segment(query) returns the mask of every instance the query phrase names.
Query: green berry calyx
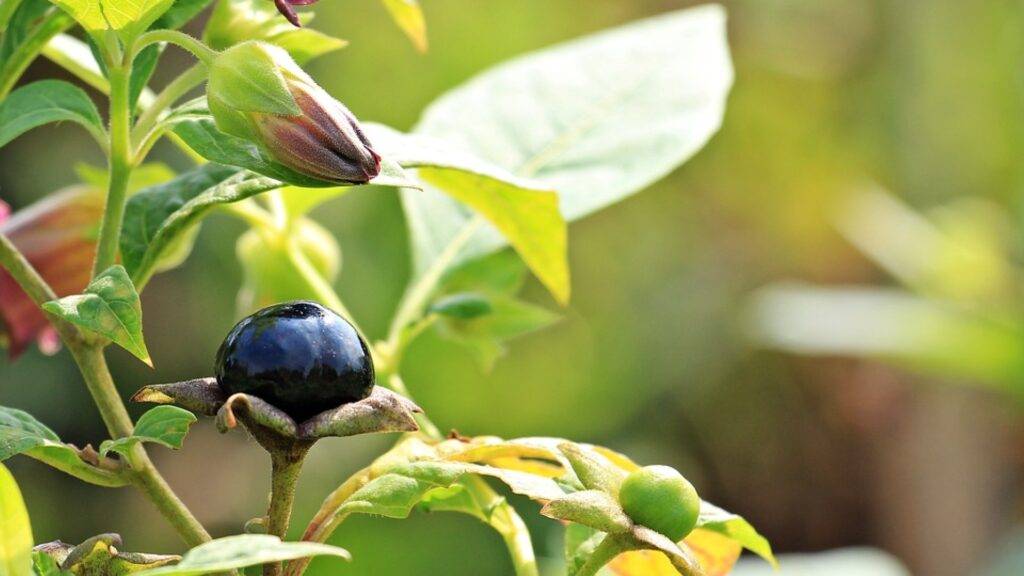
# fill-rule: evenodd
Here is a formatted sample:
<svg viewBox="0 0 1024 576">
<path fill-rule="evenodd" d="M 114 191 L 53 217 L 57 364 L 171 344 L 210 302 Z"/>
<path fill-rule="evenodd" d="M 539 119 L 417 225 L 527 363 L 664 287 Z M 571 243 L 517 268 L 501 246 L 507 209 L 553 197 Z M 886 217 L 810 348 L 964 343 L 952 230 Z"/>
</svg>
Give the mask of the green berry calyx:
<svg viewBox="0 0 1024 576">
<path fill-rule="evenodd" d="M 677 542 L 691 532 L 696 526 L 700 512 L 701 501 L 695 488 L 676 470 L 667 466 L 648 466 L 629 474 L 620 488 L 619 501 L 627 515 L 635 522 L 662 534 Z"/>
</svg>

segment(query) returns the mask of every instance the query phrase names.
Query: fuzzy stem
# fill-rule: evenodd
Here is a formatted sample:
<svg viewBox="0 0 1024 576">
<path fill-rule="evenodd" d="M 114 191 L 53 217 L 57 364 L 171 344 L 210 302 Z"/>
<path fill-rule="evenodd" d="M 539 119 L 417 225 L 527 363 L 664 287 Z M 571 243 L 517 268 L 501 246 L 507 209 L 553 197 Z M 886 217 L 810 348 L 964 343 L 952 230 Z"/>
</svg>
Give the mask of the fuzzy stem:
<svg viewBox="0 0 1024 576">
<path fill-rule="evenodd" d="M 271 498 L 267 516 L 267 534 L 278 536 L 283 540 L 286 536 L 292 511 L 297 482 L 308 447 L 300 449 L 271 453 L 272 461 L 272 481 Z M 281 574 L 284 568 L 282 561 L 264 565 L 264 576 L 277 576 Z"/>
<path fill-rule="evenodd" d="M 111 86 L 110 103 L 110 128 L 109 183 L 104 214 L 102 219 L 93 270 L 94 278 L 116 262 L 122 224 L 127 198 L 128 183 L 133 165 L 130 138 L 130 88 L 131 64 L 120 66 L 112 66 L 108 72 Z"/>
<path fill-rule="evenodd" d="M 38 55 L 51 38 L 68 29 L 74 24 L 74 20 L 62 10 L 54 8 L 19 46 L 13 52 L 0 68 L 0 102 L 8 95 L 29 65 Z"/>
<path fill-rule="evenodd" d="M 594 550 L 592 555 L 576 573 L 575 576 L 596 576 L 601 569 L 623 552 L 628 550 L 629 547 L 625 545 L 623 541 L 613 535 L 607 535 Z"/>
<path fill-rule="evenodd" d="M 148 45 L 164 42 L 174 44 L 188 51 L 205 64 L 209 65 L 217 54 L 217 52 L 198 39 L 180 31 L 167 29 L 157 29 L 142 34 L 135 42 L 132 50 L 133 56 L 137 54 Z"/>
</svg>

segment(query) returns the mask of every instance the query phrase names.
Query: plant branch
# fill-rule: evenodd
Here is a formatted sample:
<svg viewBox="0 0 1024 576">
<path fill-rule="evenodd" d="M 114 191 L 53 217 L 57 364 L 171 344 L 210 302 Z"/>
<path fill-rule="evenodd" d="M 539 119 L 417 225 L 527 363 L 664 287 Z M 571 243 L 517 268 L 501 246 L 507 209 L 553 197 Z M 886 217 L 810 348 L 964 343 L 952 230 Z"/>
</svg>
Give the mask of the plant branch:
<svg viewBox="0 0 1024 576">
<path fill-rule="evenodd" d="M 142 34 L 135 42 L 132 51 L 132 58 L 148 45 L 165 42 L 177 45 L 191 53 L 202 62 L 207 65 L 211 64 L 217 52 L 198 39 L 180 31 L 167 29 L 157 29 Z"/>
<path fill-rule="evenodd" d="M 43 18 L 43 19 L 25 40 L 13 51 L 0 68 L 0 102 L 4 99 L 11 91 L 23 73 L 52 37 L 72 27 L 74 20 L 61 9 L 55 8 Z"/>
<path fill-rule="evenodd" d="M 150 134 L 156 127 L 161 116 L 164 112 L 193 89 L 203 83 L 207 76 L 207 66 L 202 63 L 198 63 L 181 74 L 165 87 L 155 98 L 150 106 L 140 115 L 132 132 L 132 141 L 136 147 L 136 163 L 141 162 L 148 149 L 144 144 L 151 138 Z"/>
<path fill-rule="evenodd" d="M 629 547 L 625 545 L 623 541 L 613 535 L 607 535 L 594 550 L 591 556 L 577 572 L 575 576 L 595 576 L 606 565 L 613 560 L 620 554 L 628 550 Z"/>
<path fill-rule="evenodd" d="M 267 516 L 267 533 L 277 536 L 283 540 L 286 537 L 292 511 L 297 482 L 308 447 L 308 446 L 292 450 L 271 452 L 272 462 L 272 479 L 271 498 Z M 264 576 L 278 576 L 284 571 L 283 563 L 276 562 L 264 565 Z"/>
</svg>

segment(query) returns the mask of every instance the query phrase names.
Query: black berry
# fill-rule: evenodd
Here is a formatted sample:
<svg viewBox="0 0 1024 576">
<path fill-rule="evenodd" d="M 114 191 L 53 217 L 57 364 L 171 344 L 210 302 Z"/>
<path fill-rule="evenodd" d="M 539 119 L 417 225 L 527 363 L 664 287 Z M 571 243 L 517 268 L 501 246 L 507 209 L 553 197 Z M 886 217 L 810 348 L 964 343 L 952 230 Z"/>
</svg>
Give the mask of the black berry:
<svg viewBox="0 0 1024 576">
<path fill-rule="evenodd" d="M 264 400 L 287 413 L 299 422 L 326 410 L 365 398 L 370 394 L 375 380 L 373 363 L 368 346 L 349 322 L 336 313 L 315 302 L 295 301 L 267 307 L 240 321 L 228 334 L 217 353 L 216 378 L 221 389 L 228 394 L 246 393 Z"/>
</svg>

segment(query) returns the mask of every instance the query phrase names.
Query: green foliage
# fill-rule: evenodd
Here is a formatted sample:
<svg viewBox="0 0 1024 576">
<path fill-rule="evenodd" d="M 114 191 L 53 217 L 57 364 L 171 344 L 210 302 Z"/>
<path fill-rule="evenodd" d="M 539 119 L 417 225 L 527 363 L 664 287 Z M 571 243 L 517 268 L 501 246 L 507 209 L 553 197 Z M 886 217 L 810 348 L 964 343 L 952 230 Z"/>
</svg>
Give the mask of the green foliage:
<svg viewBox="0 0 1024 576">
<path fill-rule="evenodd" d="M 115 487 L 127 485 L 127 479 L 109 467 L 101 467 L 100 464 L 112 464 L 93 457 L 95 453 L 88 450 L 79 450 L 68 444 L 63 443 L 55 433 L 26 412 L 12 408 L 0 407 L 0 462 L 18 454 L 24 454 L 87 482 L 102 486 Z M 82 458 L 87 456 L 93 462 L 88 462 Z"/>
<path fill-rule="evenodd" d="M 629 196 L 664 176 L 699 150 L 719 126 L 732 75 L 724 32 L 724 14 L 717 6 L 706 6 L 663 15 L 525 56 L 500 65 L 442 96 L 427 109 L 414 132 L 446 140 L 461 149 L 468 150 L 520 177 L 533 179 L 558 193 L 561 211 L 566 220 L 575 220 Z M 402 199 L 409 223 L 416 271 L 424 272 L 452 240 L 458 237 L 473 218 L 461 207 L 432 188 L 422 192 L 403 192 Z M 491 229 L 476 232 L 457 261 L 484 255 L 503 245 L 505 241 Z M 689 59 L 679 54 L 701 55 Z"/>
<path fill-rule="evenodd" d="M 278 537 L 269 535 L 247 534 L 217 539 L 192 549 L 184 555 L 178 564 L 138 572 L 136 576 L 190 576 L 218 572 L 223 572 L 268 563 L 314 556 L 333 556 L 349 560 L 349 553 L 340 548 L 323 544 L 307 542 L 282 542 Z"/>
<path fill-rule="evenodd" d="M 480 294 L 470 293 L 458 293 L 439 298 L 428 308 L 428 312 L 461 320 L 468 320 L 478 318 L 492 313 L 494 309 L 488 298 Z"/>
<path fill-rule="evenodd" d="M 0 103 L 0 147 L 29 130 L 53 122 L 70 121 L 82 125 L 100 142 L 105 142 L 105 134 L 99 114 L 94 104 L 83 90 L 67 82 L 56 80 L 42 80 L 24 86 L 16 90 Z"/>
<path fill-rule="evenodd" d="M 327 35 L 307 27 L 297 28 L 282 18 L 272 3 L 261 0 L 220 0 L 216 5 L 204 31 L 203 38 L 214 50 L 223 50 L 247 40 L 262 40 L 285 49 L 298 64 L 303 64 L 317 57 L 339 49 L 347 45 L 345 41 Z M 307 25 L 313 17 L 308 11 L 299 17 Z"/>
<path fill-rule="evenodd" d="M 114 31 L 127 43 L 143 32 L 171 7 L 175 0 L 51 0 L 67 12 L 88 32 L 98 38 L 106 31 Z"/>
<path fill-rule="evenodd" d="M 391 15 L 396 24 L 401 28 L 413 43 L 416 48 L 422 52 L 427 51 L 428 43 L 426 29 L 426 22 L 420 6 L 418 0 L 381 0 Z"/>
<path fill-rule="evenodd" d="M 32 576 L 32 553 L 33 539 L 28 514 L 17 483 L 6 467 L 0 464 L 0 535 L 0 576 Z"/>
<path fill-rule="evenodd" d="M 180 243 L 189 239 L 189 233 L 196 224 L 216 206 L 236 202 L 280 186 L 280 182 L 243 173 L 235 169 L 208 163 L 182 175 L 167 183 L 141 191 L 130 199 L 126 209 L 124 226 L 120 243 L 124 262 L 132 277 L 139 286 L 144 285 L 166 255 L 174 250 Z"/>
<path fill-rule="evenodd" d="M 38 576 L 55 576 L 72 574 L 82 576 L 121 576 L 174 563 L 180 560 L 180 556 L 148 554 L 125 552 L 121 537 L 117 534 L 102 534 L 90 538 L 75 547 L 58 541 L 38 546 L 33 556 L 34 567 Z"/>
<path fill-rule="evenodd" d="M 58 300 L 45 303 L 42 308 L 49 313 L 68 321 L 85 330 L 111 340 L 150 366 L 152 362 L 142 335 L 142 312 L 139 296 L 124 266 L 114 265 L 93 278 L 82 294 L 64 297 Z"/>
<path fill-rule="evenodd" d="M 104 456 L 111 451 L 117 452 L 123 455 L 127 455 L 131 447 L 140 442 L 148 442 L 160 444 L 169 448 L 176 449 L 180 448 L 189 428 L 197 419 L 192 413 L 184 409 L 173 406 L 159 406 L 146 412 L 136 423 L 132 435 L 114 440 L 105 440 L 100 447 L 100 455 Z"/>
</svg>

